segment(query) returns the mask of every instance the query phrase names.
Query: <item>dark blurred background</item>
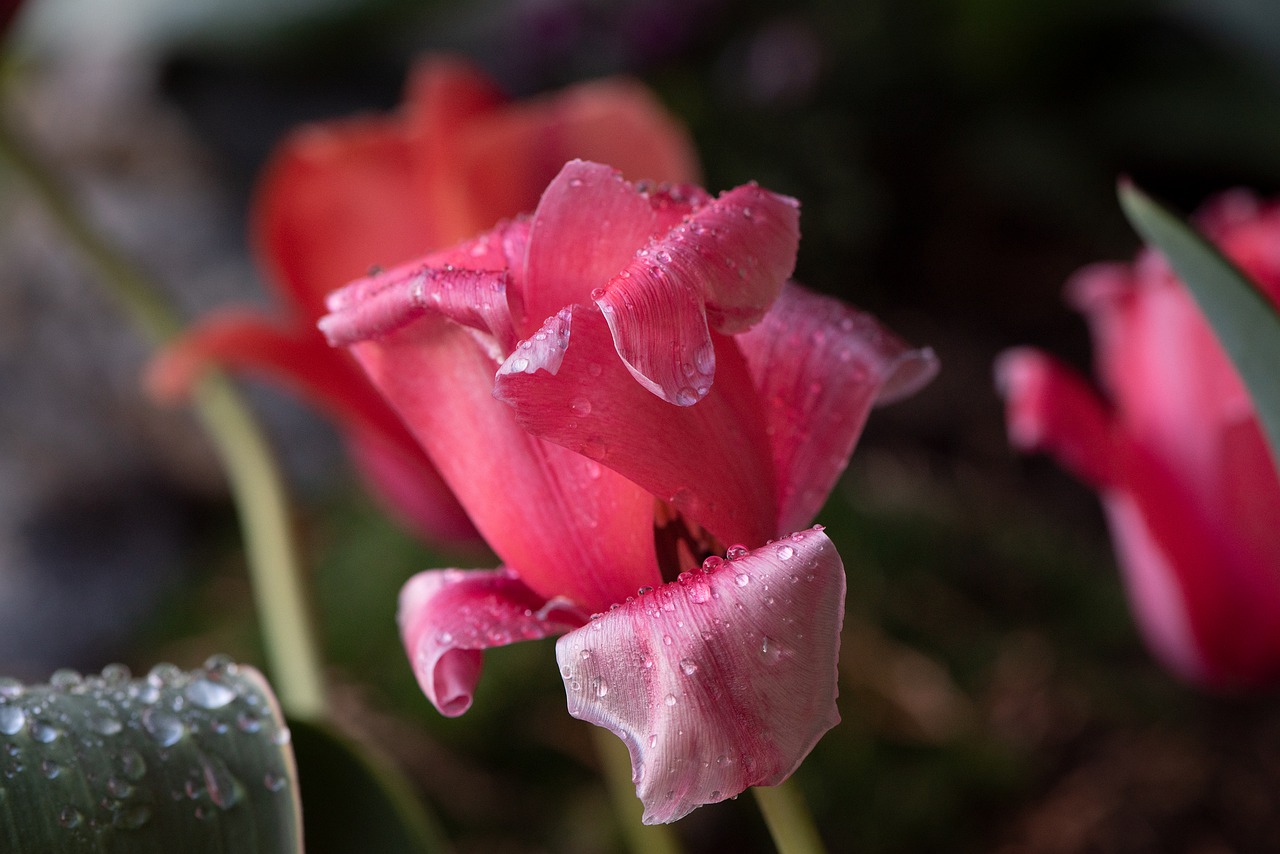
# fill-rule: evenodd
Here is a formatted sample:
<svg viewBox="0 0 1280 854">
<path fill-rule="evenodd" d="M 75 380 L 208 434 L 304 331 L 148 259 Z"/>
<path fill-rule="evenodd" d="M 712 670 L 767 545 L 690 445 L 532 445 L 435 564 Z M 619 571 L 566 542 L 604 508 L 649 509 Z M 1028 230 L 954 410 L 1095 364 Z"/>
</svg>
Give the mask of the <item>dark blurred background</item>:
<svg viewBox="0 0 1280 854">
<path fill-rule="evenodd" d="M 692 130 L 711 190 L 752 180 L 803 200 L 800 280 L 873 311 L 907 339 L 937 349 L 944 371 L 918 398 L 875 413 L 845 481 L 822 516 L 848 563 L 850 595 L 842 661 L 841 726 L 825 738 L 798 774 L 833 851 L 1218 852 L 1280 850 L 1280 729 L 1273 696 L 1209 697 L 1175 682 L 1150 661 L 1131 625 L 1095 496 L 1042 459 L 1020 459 L 1007 449 L 990 363 L 1003 347 L 1031 342 L 1088 369 L 1086 329 L 1058 297 L 1066 276 L 1088 262 L 1131 257 L 1138 244 L 1115 204 L 1114 181 L 1123 174 L 1184 212 L 1233 185 L 1274 193 L 1280 183 L 1280 5 L 1267 0 L 817 0 L 787 4 L 714 0 L 493 0 L 489 2 L 173 0 L 29 0 L 3 70 L 8 112 L 71 186 L 93 220 L 160 281 L 190 316 L 231 300 L 269 300 L 244 246 L 244 219 L 255 174 L 279 137 L 297 122 L 395 106 L 409 62 L 429 50 L 466 53 L 516 97 L 615 72 L 640 76 Z M 259 656 L 233 515 L 207 447 L 183 413 L 156 411 L 136 385 L 147 350 L 13 174 L 0 174 L 0 672 L 41 680 L 57 665 L 99 668 L 108 661 L 197 663 L 214 650 Z M 252 383 L 249 389 L 288 465 L 345 724 L 401 758 L 463 852 L 597 851 L 616 844 L 583 725 L 569 718 L 547 644 L 527 644 L 493 653 L 474 711 L 454 722 L 439 718 L 414 686 L 392 625 L 396 590 L 412 571 L 451 562 L 396 530 L 356 489 L 329 428 L 281 393 Z M 698 811 L 677 827 L 692 851 L 769 851 L 755 808 L 747 799 Z"/>
</svg>

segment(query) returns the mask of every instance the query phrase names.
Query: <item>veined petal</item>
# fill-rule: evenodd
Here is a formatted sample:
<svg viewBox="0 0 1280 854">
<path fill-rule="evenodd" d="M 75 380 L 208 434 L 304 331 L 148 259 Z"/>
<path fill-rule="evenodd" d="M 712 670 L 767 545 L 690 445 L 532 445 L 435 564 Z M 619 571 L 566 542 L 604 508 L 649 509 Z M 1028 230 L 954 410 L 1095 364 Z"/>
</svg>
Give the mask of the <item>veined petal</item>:
<svg viewBox="0 0 1280 854">
<path fill-rule="evenodd" d="M 934 377 L 938 363 L 931 350 L 913 350 L 883 328 L 874 318 L 830 297 L 816 294 L 789 282 L 762 321 L 736 339 L 757 388 L 771 448 L 779 494 L 778 531 L 794 530 L 813 521 L 846 466 L 872 405 L 897 400 L 917 390 Z"/>
<path fill-rule="evenodd" d="M 602 610 L 640 587 L 660 582 L 653 540 L 653 498 L 649 493 L 597 462 L 530 435 L 516 423 L 509 408 L 492 397 L 493 377 L 498 364 L 465 328 L 429 314 L 377 340 L 357 343 L 352 348 L 369 376 L 416 436 L 483 536 L 506 565 L 543 597 L 566 596 L 587 610 Z"/>
<path fill-rule="evenodd" d="M 777 507 L 769 446 L 758 411 L 759 401 L 733 339 L 714 336 L 725 367 L 721 380 L 697 406 L 674 407 L 637 385 L 616 357 L 607 325 L 595 307 L 578 305 L 561 311 L 530 339 L 522 341 L 498 372 L 493 395 L 510 406 L 517 424 L 531 434 L 563 446 L 617 472 L 675 507 L 724 542 L 762 542 L 777 534 Z"/>
<path fill-rule="evenodd" d="M 401 591 L 398 618 L 402 639 L 421 689 L 443 715 L 455 717 L 468 710 L 481 671 L 481 649 L 557 635 L 583 625 L 586 617 L 569 603 L 538 596 L 507 569 L 501 568 L 489 571 L 437 570 L 422 572 L 410 579 Z"/>
<path fill-rule="evenodd" d="M 763 318 L 794 268 L 799 235 L 797 202 L 748 184 L 725 193 L 696 210 L 667 233 L 650 241 L 605 287 L 590 294 L 609 323 L 616 350 L 638 382 L 666 401 L 688 407 L 705 397 L 715 376 L 715 354 L 708 327 L 724 334 L 738 334 Z"/>
<path fill-rule="evenodd" d="M 598 617 L 557 641 L 557 653 L 571 715 L 611 730 L 627 744 L 646 824 L 673 822 L 699 806 L 732 797 L 751 786 L 779 784 L 793 772 L 823 734 L 838 722 L 836 668 L 845 592 L 844 568 L 832 542 L 817 529 L 798 533 L 704 571 L 697 570 Z"/>
<path fill-rule="evenodd" d="M 996 364 L 996 384 L 1006 403 L 1006 419 L 1010 442 L 1022 451 L 1038 450 L 1050 453 L 1069 471 L 1095 487 L 1113 484 L 1117 481 L 1116 445 L 1111 416 L 1107 406 L 1080 376 L 1048 355 L 1030 348 L 1015 348 L 1002 353 Z"/>
</svg>

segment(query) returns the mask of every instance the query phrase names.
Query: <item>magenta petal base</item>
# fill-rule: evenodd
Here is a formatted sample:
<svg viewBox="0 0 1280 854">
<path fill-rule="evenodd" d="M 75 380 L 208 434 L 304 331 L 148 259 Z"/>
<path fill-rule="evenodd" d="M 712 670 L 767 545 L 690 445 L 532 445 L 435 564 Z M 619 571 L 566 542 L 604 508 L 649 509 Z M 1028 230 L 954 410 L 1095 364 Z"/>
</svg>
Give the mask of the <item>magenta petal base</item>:
<svg viewBox="0 0 1280 854">
<path fill-rule="evenodd" d="M 843 565 L 832 542 L 816 527 L 749 552 L 739 547 L 730 550 L 731 560 L 709 559 L 703 570 L 683 573 L 681 579 L 635 598 L 559 639 L 556 650 L 571 715 L 610 729 L 628 745 L 645 824 L 673 822 L 699 806 L 736 796 L 750 786 L 775 785 L 788 778 L 824 733 L 840 721 L 836 706 L 838 641 L 844 610 L 845 584 Z"/>
</svg>

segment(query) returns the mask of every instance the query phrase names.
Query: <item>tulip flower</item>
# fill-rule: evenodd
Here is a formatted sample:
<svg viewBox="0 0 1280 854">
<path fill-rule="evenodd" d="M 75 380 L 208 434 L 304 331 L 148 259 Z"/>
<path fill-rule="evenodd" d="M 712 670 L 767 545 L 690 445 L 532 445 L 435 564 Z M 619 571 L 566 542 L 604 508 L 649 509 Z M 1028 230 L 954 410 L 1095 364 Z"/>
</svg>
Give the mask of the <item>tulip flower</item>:
<svg viewBox="0 0 1280 854">
<path fill-rule="evenodd" d="M 159 398 L 173 398 L 186 392 L 199 372 L 210 363 L 265 375 L 289 387 L 334 418 L 346 436 L 352 458 L 375 492 L 394 513 L 431 538 L 474 537 L 474 529 L 416 441 L 345 351 L 331 349 L 314 327 L 328 293 L 379 264 L 399 261 L 471 236 L 499 220 L 532 209 L 545 186 L 569 157 L 608 158 L 630 176 L 680 182 L 697 178 L 696 162 L 687 135 L 640 84 L 621 79 L 584 83 L 544 98 L 509 104 L 483 75 L 461 60 L 434 58 L 423 62 L 411 77 L 405 106 L 396 115 L 363 117 L 305 127 L 292 133 L 271 160 L 258 188 L 253 213 L 254 243 L 287 311 L 277 319 L 249 309 L 229 308 L 207 317 L 161 355 L 149 372 L 149 386 Z"/>
<path fill-rule="evenodd" d="M 1218 688 L 1258 685 L 1280 676 L 1280 486 L 1247 390 L 1190 295 L 1160 254 L 1147 248 L 1133 265 L 1105 264 L 1085 268 L 1069 283 L 1068 298 L 1091 322 L 1101 394 L 1070 369 L 1043 353 L 1023 348 L 1004 353 L 997 366 L 998 381 L 1006 398 L 1010 439 L 1020 449 L 1048 451 L 1065 468 L 1100 492 L 1132 608 L 1153 654 L 1173 672 L 1190 681 Z M 1238 191 L 1217 199 L 1199 217 L 1204 232 L 1249 276 L 1273 304 L 1280 308 L 1280 207 Z"/>
<path fill-rule="evenodd" d="M 560 634 L 556 649 L 571 714 L 610 729 L 628 745 L 646 823 L 674 821 L 698 806 L 785 779 L 836 720 L 836 659 L 845 588 L 841 558 L 822 530 L 808 527 L 844 468 L 871 405 L 914 392 L 936 369 L 932 352 L 910 350 L 865 314 L 788 282 L 799 243 L 796 202 L 748 184 L 714 198 L 696 187 L 632 186 L 610 167 L 573 160 L 547 187 L 531 216 L 508 221 L 472 240 L 356 282 L 333 294 L 321 326 L 333 344 L 347 346 L 412 431 L 503 565 L 494 570 L 428 570 L 412 579 L 401 592 L 400 625 L 410 660 L 426 696 L 447 716 L 469 708 L 485 648 Z"/>
</svg>

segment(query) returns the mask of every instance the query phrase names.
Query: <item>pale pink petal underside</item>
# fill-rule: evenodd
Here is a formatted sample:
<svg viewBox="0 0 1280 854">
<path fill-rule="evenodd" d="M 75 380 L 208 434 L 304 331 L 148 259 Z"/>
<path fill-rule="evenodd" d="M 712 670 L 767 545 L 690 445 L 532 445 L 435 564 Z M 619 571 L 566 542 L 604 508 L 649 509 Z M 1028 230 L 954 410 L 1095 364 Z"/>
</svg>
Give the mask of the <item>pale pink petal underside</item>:
<svg viewBox="0 0 1280 854">
<path fill-rule="evenodd" d="M 538 596 L 509 571 L 502 568 L 487 571 L 437 570 L 422 572 L 410 579 L 401 591 L 398 618 L 402 639 L 421 689 L 442 714 L 452 717 L 463 714 L 469 707 L 481 671 L 481 650 L 524 640 L 532 640 L 560 634 L 582 625 L 585 617 L 570 604 Z"/>
<path fill-rule="evenodd" d="M 520 343 L 497 373 L 493 395 L 512 407 L 517 424 L 531 434 L 575 451 L 613 470 L 666 501 L 725 542 L 760 542 L 779 533 L 772 464 L 757 396 L 733 339 L 716 335 L 723 366 L 721 379 L 698 406 L 674 407 L 639 386 L 616 357 L 609 331 L 598 309 L 580 305 L 561 311 L 531 338 Z"/>
<path fill-rule="evenodd" d="M 608 284 L 591 295 L 608 321 L 617 352 L 638 382 L 663 399 L 681 406 L 693 405 L 706 395 L 715 377 L 715 353 L 709 329 L 733 335 L 758 322 L 773 303 L 794 267 L 799 238 L 798 209 L 794 201 L 748 184 L 730 191 L 697 209 L 669 232 L 648 242 Z"/>
<path fill-rule="evenodd" d="M 872 405 L 908 395 L 930 380 L 937 371 L 937 361 L 930 350 L 913 350 L 887 331 L 874 318 L 832 298 L 816 294 L 789 282 L 762 322 L 736 338 L 757 388 L 773 454 L 780 505 L 778 531 L 794 530 L 812 522 L 846 466 Z"/>
<path fill-rule="evenodd" d="M 845 591 L 843 566 L 832 542 L 816 528 L 789 536 L 706 571 L 697 570 L 598 617 L 557 641 L 557 653 L 571 715 L 611 730 L 627 744 L 646 824 L 673 822 L 699 806 L 735 796 L 750 786 L 779 784 L 793 772 L 823 734 L 838 722 L 836 667 Z"/>
</svg>

